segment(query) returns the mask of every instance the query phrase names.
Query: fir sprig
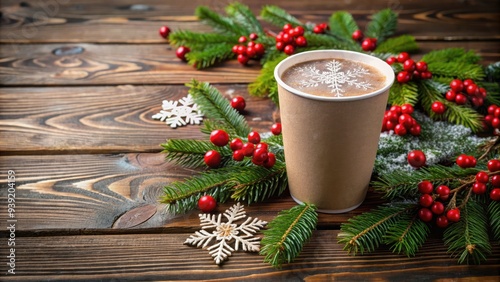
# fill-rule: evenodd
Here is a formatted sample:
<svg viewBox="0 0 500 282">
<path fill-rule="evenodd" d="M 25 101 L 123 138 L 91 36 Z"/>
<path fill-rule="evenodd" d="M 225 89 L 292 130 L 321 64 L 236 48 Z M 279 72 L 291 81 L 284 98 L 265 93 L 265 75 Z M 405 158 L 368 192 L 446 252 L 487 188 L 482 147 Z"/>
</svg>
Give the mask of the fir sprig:
<svg viewBox="0 0 500 282">
<path fill-rule="evenodd" d="M 208 47 L 198 51 L 196 50 L 187 53 L 186 56 L 189 64 L 194 66 L 198 69 L 202 69 L 216 64 L 222 62 L 235 56 L 231 49 L 233 45 L 226 43 L 221 43 L 219 44 L 213 44 Z"/>
<path fill-rule="evenodd" d="M 281 27 L 288 23 L 292 24 L 294 26 L 303 26 L 302 22 L 293 16 L 283 9 L 277 6 L 271 5 L 267 5 L 262 8 L 260 16 L 262 17 L 262 19 L 276 26 Z M 306 26 L 303 27 L 307 28 Z"/>
<path fill-rule="evenodd" d="M 390 52 L 393 53 L 407 52 L 411 53 L 415 52 L 419 49 L 414 37 L 410 35 L 401 35 L 401 36 L 389 38 L 376 46 L 375 52 L 380 53 Z"/>
<path fill-rule="evenodd" d="M 281 53 L 278 57 L 272 60 L 266 62 L 263 66 L 261 71 L 259 75 L 255 81 L 249 84 L 248 89 L 249 93 L 252 95 L 261 97 L 268 94 L 270 99 L 278 105 L 279 105 L 279 101 L 277 89 L 277 84 L 274 78 L 274 70 L 277 65 L 287 56 Z"/>
<path fill-rule="evenodd" d="M 268 225 L 268 229 L 263 232 L 264 236 L 261 242 L 262 247 L 260 253 L 265 256 L 264 261 L 269 263 L 276 268 L 281 268 L 282 264 L 292 262 L 299 254 L 302 250 L 304 243 L 308 241 L 311 236 L 313 231 L 316 227 L 317 221 L 317 215 L 315 206 L 308 204 L 301 204 L 290 209 L 281 211 Z"/>
<path fill-rule="evenodd" d="M 203 157 L 207 151 L 217 149 L 211 142 L 207 141 L 188 139 L 169 139 L 166 143 L 162 144 L 167 161 L 172 161 L 182 166 L 187 167 L 200 167 L 204 165 Z"/>
<path fill-rule="evenodd" d="M 389 228 L 384 236 L 384 244 L 391 246 L 390 249 L 394 252 L 398 253 L 403 253 L 410 257 L 415 255 L 420 247 L 424 244 L 430 232 L 430 228 L 422 221 L 418 217 L 417 208 L 415 208 L 406 213 L 402 214 L 393 225 Z"/>
<path fill-rule="evenodd" d="M 397 28 L 397 14 L 390 9 L 384 9 L 374 14 L 372 20 L 368 24 L 365 30 L 365 36 L 375 38 L 377 38 L 377 42 L 380 43 L 384 42 L 389 36 L 393 35 Z"/>
<path fill-rule="evenodd" d="M 238 41 L 239 36 L 225 34 L 211 33 L 207 33 L 195 32 L 184 30 L 179 30 L 174 32 L 169 35 L 169 41 L 171 45 L 178 46 L 187 45 L 193 49 L 203 49 L 207 46 L 214 44 L 234 42 Z"/>
<path fill-rule="evenodd" d="M 257 33 L 259 35 L 263 35 L 264 31 L 260 23 L 255 16 L 248 6 L 242 4 L 237 2 L 233 2 L 226 7 L 226 13 L 242 26 L 248 31 Z"/>
<path fill-rule="evenodd" d="M 468 201 L 466 205 L 461 210 L 461 216 L 460 221 L 449 226 L 444 232 L 444 239 L 445 243 L 448 247 L 448 251 L 458 258 L 458 263 L 473 263 L 478 264 L 486 259 L 487 255 L 491 253 L 491 247 L 488 236 L 488 227 L 485 207 L 474 201 Z"/>
<path fill-rule="evenodd" d="M 391 105 L 398 105 L 411 104 L 413 105 L 417 103 L 419 98 L 418 91 L 418 85 L 414 82 L 410 82 L 402 84 L 395 81 L 393 85 L 390 89 L 388 103 Z"/>
<path fill-rule="evenodd" d="M 491 201 L 491 202 L 488 206 L 488 215 L 493 238 L 494 240 L 499 241 L 500 241 L 500 201 Z"/>
<path fill-rule="evenodd" d="M 205 6 L 198 6 L 195 11 L 195 15 L 203 22 L 212 27 L 217 32 L 223 34 L 228 34 L 236 36 L 240 36 L 244 34 L 250 33 L 247 30 L 231 18 L 223 16 L 216 12 Z"/>
<path fill-rule="evenodd" d="M 352 39 L 352 35 L 354 31 L 358 30 L 359 28 L 357 24 L 351 14 L 345 11 L 340 11 L 333 13 L 329 19 L 330 33 L 342 39 L 350 47 L 357 51 L 361 50 L 361 47 Z"/>
</svg>

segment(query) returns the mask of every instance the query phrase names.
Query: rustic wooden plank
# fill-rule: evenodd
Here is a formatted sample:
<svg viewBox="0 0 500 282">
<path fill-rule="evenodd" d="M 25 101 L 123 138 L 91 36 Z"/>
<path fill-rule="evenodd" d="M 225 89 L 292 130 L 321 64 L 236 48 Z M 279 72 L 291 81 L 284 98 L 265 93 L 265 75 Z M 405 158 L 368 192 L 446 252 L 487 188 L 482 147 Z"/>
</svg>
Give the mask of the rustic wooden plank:
<svg viewBox="0 0 500 282">
<path fill-rule="evenodd" d="M 115 87 L 88 87 L 28 88 L 0 88 L 0 131 L 2 135 L 0 142 L 0 151 L 9 154 L 25 154 L 54 152 L 61 153 L 80 153 L 97 152 L 101 153 L 122 152 L 157 152 L 162 149 L 160 145 L 168 138 L 207 138 L 200 131 L 200 125 L 190 125 L 173 129 L 162 121 L 151 119 L 153 115 L 161 110 L 162 100 L 177 100 L 187 95 L 189 88 L 181 85 L 157 86 L 139 86 L 124 85 Z M 252 97 L 250 99 L 245 85 L 213 85 L 227 97 L 239 95 L 246 97 L 247 105 L 244 114 L 251 126 L 260 132 L 269 131 L 273 120 L 274 105 L 269 99 Z"/>
<path fill-rule="evenodd" d="M 42 155 L 20 156 L 0 156 L 0 171 L 14 170 L 16 178 L 16 214 L 18 231 L 42 231 L 75 233 L 96 231 L 100 229 L 111 232 L 110 228 L 121 229 L 125 228 L 148 229 L 152 232 L 157 232 L 160 227 L 172 230 L 191 230 L 198 225 L 198 210 L 176 216 L 164 213 L 164 206 L 157 203 L 163 187 L 173 181 L 181 181 L 197 172 L 165 162 L 163 153 L 130 153 L 111 155 Z M 296 204 L 287 194 L 277 199 L 271 199 L 266 202 L 254 204 L 247 207 L 249 213 L 268 221 L 275 217 L 279 211 L 290 208 Z M 366 201 L 361 207 L 349 213 L 334 215 L 321 214 L 319 226 L 323 228 L 338 228 L 339 224 L 351 217 L 382 203 L 380 196 L 370 192 Z M 222 212 L 235 202 L 229 202 L 218 206 L 216 212 Z M 0 189 L 0 199 L 6 200 L 7 189 Z M 7 176 L 3 172 L 0 184 L 6 188 Z M 0 221 L 7 221 L 8 213 L 0 213 Z M 143 217 L 143 223 L 133 217 Z M 123 219 L 122 215 L 128 212 L 127 219 Z M 114 223 L 119 217 L 123 222 Z M 152 209 L 156 206 L 156 214 Z"/>
<path fill-rule="evenodd" d="M 264 263 L 262 257 L 255 253 L 236 252 L 221 266 L 215 265 L 207 251 L 182 244 L 190 234 L 186 233 L 174 234 L 148 234 L 93 236 L 16 237 L 16 274 L 8 277 L 8 281 L 37 281 L 41 279 L 53 281 L 70 281 L 123 280 L 146 281 L 152 280 L 235 281 L 355 281 L 376 279 L 394 281 L 432 281 L 440 279 L 448 281 L 470 276 L 485 281 L 498 281 L 500 273 L 500 245 L 494 245 L 492 254 L 484 264 L 472 266 L 457 265 L 455 258 L 450 258 L 441 240 L 436 238 L 429 239 L 415 258 L 408 258 L 402 255 L 393 254 L 385 248 L 380 248 L 376 253 L 359 256 L 349 256 L 336 241 L 338 231 L 314 231 L 312 239 L 305 247 L 296 261 L 277 270 Z M 8 249 L 0 248 L 0 255 L 6 258 Z"/>
<path fill-rule="evenodd" d="M 168 45 L 110 45 L 82 44 L 73 45 L 63 44 L 52 44 L 34 45 L 14 44 L 0 50 L 0 83 L 11 86 L 40 85 L 48 86 L 63 85 L 113 85 L 120 84 L 147 85 L 182 84 L 188 82 L 193 78 L 214 83 L 246 83 L 253 82 L 259 73 L 260 67 L 255 61 L 249 66 L 242 66 L 235 59 L 212 68 L 203 70 L 197 70 L 176 58 L 174 51 Z M 461 47 L 477 51 L 486 58 L 484 63 L 500 60 L 500 41 L 479 41 L 465 42 L 424 42 L 420 43 L 423 52 L 438 49 L 453 47 Z M 55 50 L 59 50 L 65 48 L 62 53 L 67 55 L 54 55 Z"/>
<path fill-rule="evenodd" d="M 153 0 L 143 1 L 139 4 L 132 0 L 109 3 L 101 1 L 39 1 L 34 3 L 17 0 L 2 3 L 2 21 L 0 27 L 0 43 L 77 42 L 124 43 L 160 43 L 164 41 L 157 34 L 158 27 L 167 23 L 171 28 L 205 31 L 210 30 L 197 21 L 193 14 L 197 5 L 207 5 L 220 12 L 231 1 L 190 1 L 178 6 L 175 0 L 165 1 Z M 499 39 L 500 24 L 497 19 L 500 15 L 498 1 L 477 1 L 457 2 L 456 0 L 436 1 L 425 5 L 411 0 L 389 1 L 381 0 L 365 2 L 351 1 L 346 2 L 313 0 L 304 5 L 300 2 L 290 1 L 273 1 L 272 4 L 280 6 L 304 22 L 324 22 L 334 11 L 347 10 L 354 15 L 360 26 L 366 25 L 371 14 L 376 11 L 390 7 L 400 14 L 399 33 L 411 33 L 420 40 L 435 40 L 439 39 L 456 40 L 472 39 L 476 40 Z M 257 15 L 263 6 L 270 3 L 264 0 L 252 1 L 240 1 L 247 4 Z M 440 28 L 436 29 L 437 24 Z"/>
</svg>

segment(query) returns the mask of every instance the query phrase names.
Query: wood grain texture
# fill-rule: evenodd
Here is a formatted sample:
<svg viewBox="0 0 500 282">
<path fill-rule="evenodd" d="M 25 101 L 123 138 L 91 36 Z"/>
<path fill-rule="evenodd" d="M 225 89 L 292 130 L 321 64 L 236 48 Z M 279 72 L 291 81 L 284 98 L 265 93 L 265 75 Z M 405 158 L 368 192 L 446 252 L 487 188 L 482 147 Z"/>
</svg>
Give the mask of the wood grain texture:
<svg viewBox="0 0 500 282">
<path fill-rule="evenodd" d="M 193 11 L 199 5 L 206 5 L 221 13 L 230 0 L 219 1 L 189 1 L 177 6 L 175 1 L 165 1 L 153 0 L 143 1 L 139 4 L 135 1 L 106 2 L 94 0 L 90 1 L 48 1 L 26 2 L 18 1 L 2 1 L 2 21 L 0 27 L 0 42 L 7 43 L 88 42 L 111 43 L 159 43 L 163 41 L 156 32 L 161 25 L 168 24 L 173 30 L 182 29 L 205 31 L 210 29 L 197 21 Z M 500 39 L 499 29 L 500 4 L 496 1 L 459 1 L 455 0 L 437 1 L 430 7 L 411 0 L 403 0 L 393 1 L 379 0 L 367 2 L 351 1 L 345 2 L 313 0 L 304 5 L 299 1 L 273 1 L 273 4 L 280 6 L 302 21 L 325 22 L 334 11 L 347 10 L 352 13 L 361 27 L 365 26 L 373 12 L 390 7 L 400 14 L 399 32 L 412 34 L 420 40 L 469 40 Z M 269 1 L 260 0 L 256 1 L 247 0 L 242 2 L 250 6 L 253 12 L 258 14 L 263 6 L 269 4 Z M 458 30 L 456 25 L 462 25 Z M 441 26 L 438 30 L 435 25 Z M 123 30 L 127 31 L 124 35 Z"/>
<path fill-rule="evenodd" d="M 192 125 L 173 129 L 162 121 L 151 119 L 153 115 L 161 110 L 162 100 L 177 100 L 187 95 L 189 88 L 184 86 L 138 86 L 125 85 L 114 87 L 99 87 L 17 88 L 0 88 L 0 135 L 0 153 L 5 154 L 25 154 L 54 152 L 68 154 L 96 152 L 101 153 L 126 152 L 157 152 L 163 149 L 159 146 L 168 138 L 192 138 L 199 139 L 208 138 L 200 132 L 200 126 Z M 249 97 L 246 85 L 213 85 L 228 98 L 238 95 L 244 96 L 249 104 L 244 113 L 250 125 L 260 132 L 269 131 L 273 120 L 273 112 L 277 109 L 269 99 Z"/>
<path fill-rule="evenodd" d="M 385 248 L 379 248 L 376 253 L 356 256 L 349 256 L 336 241 L 338 231 L 323 230 L 315 231 L 310 242 L 306 244 L 302 253 L 294 262 L 277 270 L 262 262 L 264 258 L 254 253 L 235 252 L 222 266 L 215 265 L 207 251 L 182 244 L 190 233 L 93 236 L 69 236 L 23 237 L 16 238 L 16 275 L 8 277 L 10 281 L 38 281 L 42 278 L 46 281 L 89 281 L 106 280 L 163 281 L 167 280 L 212 281 L 374 281 L 431 281 L 440 279 L 452 281 L 460 276 L 467 275 L 486 281 L 497 281 L 500 274 L 500 246 L 495 244 L 493 254 L 488 261 L 478 266 L 457 265 L 456 260 L 448 255 L 442 241 L 436 238 L 431 238 L 416 257 L 410 258 L 392 253 Z M 6 256 L 6 248 L 0 248 L 1 257 Z"/>
<path fill-rule="evenodd" d="M 0 172 L 14 170 L 16 177 L 16 216 L 18 220 L 17 231 L 36 232 L 48 230 L 52 233 L 91 233 L 97 230 L 116 232 L 108 229 L 124 229 L 128 228 L 145 229 L 155 232 L 167 229 L 171 231 L 191 231 L 198 226 L 198 209 L 186 214 L 174 216 L 164 212 L 164 206 L 158 203 L 163 187 L 174 181 L 181 181 L 198 171 L 185 169 L 165 161 L 162 153 L 97 155 L 45 155 L 23 156 L 0 156 Z M 290 208 L 297 204 L 287 194 L 262 203 L 256 203 L 246 207 L 248 211 L 268 222 L 277 215 L 279 211 Z M 349 213 L 334 215 L 320 214 L 318 227 L 323 228 L 337 228 L 349 218 L 383 202 L 377 194 L 369 193 L 366 201 L 361 207 Z M 216 212 L 222 212 L 235 202 L 230 201 L 217 207 Z M 0 199 L 6 199 L 7 189 L 0 189 Z M 0 213 L 0 221 L 7 221 L 7 213 Z M 6 185 L 7 177 L 2 174 L 0 185 Z"/>
</svg>

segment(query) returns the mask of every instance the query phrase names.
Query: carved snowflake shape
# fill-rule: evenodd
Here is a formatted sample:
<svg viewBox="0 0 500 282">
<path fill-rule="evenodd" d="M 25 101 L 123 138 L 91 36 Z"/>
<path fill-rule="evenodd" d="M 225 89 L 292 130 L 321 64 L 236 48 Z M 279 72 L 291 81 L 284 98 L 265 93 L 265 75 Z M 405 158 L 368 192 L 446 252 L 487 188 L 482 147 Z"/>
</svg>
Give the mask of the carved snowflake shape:
<svg viewBox="0 0 500 282">
<path fill-rule="evenodd" d="M 166 122 L 166 124 L 174 128 L 179 126 L 183 126 L 189 124 L 200 124 L 203 119 L 203 114 L 198 110 L 198 106 L 194 102 L 191 96 L 191 94 L 176 101 L 170 101 L 164 100 L 162 103 L 162 110 L 158 113 L 152 116 L 153 119 L 157 119 Z"/>
<path fill-rule="evenodd" d="M 245 251 L 256 252 L 260 251 L 260 239 L 252 236 L 268 223 L 256 218 L 249 217 L 242 223 L 238 225 L 236 221 L 246 218 L 246 213 L 243 205 L 237 203 L 224 212 L 224 217 L 228 220 L 222 223 L 222 214 L 217 215 L 203 214 L 199 214 L 201 230 L 190 236 L 184 243 L 198 247 L 206 248 L 212 256 L 216 264 L 219 265 L 231 255 L 233 251 L 238 251 L 240 247 Z M 216 243 L 207 247 L 213 240 Z"/>
<path fill-rule="evenodd" d="M 331 62 L 326 63 L 326 71 L 320 71 L 315 66 L 309 67 L 298 67 L 298 71 L 302 73 L 308 79 L 300 81 L 300 85 L 303 87 L 316 87 L 320 84 L 326 84 L 330 88 L 332 88 L 330 92 L 334 94 L 335 97 L 342 97 L 344 92 L 343 85 L 345 84 L 366 90 L 372 88 L 372 84 L 357 80 L 370 73 L 368 70 L 360 66 L 353 69 L 343 70 L 342 67 L 342 63 L 336 60 L 332 60 Z"/>
</svg>

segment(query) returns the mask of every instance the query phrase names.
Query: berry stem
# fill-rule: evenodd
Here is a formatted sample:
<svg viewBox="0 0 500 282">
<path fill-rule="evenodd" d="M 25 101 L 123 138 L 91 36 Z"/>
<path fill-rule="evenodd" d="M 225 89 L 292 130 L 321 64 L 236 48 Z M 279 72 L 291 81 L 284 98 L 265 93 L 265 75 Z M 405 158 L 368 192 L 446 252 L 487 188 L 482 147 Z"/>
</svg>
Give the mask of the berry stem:
<svg viewBox="0 0 500 282">
<path fill-rule="evenodd" d="M 480 160 L 481 160 L 487 157 L 492 150 L 497 146 L 500 141 L 500 137 L 496 137 L 494 140 L 490 141 L 486 144 L 485 145 L 483 149 L 486 151 L 477 159 Z"/>
</svg>

